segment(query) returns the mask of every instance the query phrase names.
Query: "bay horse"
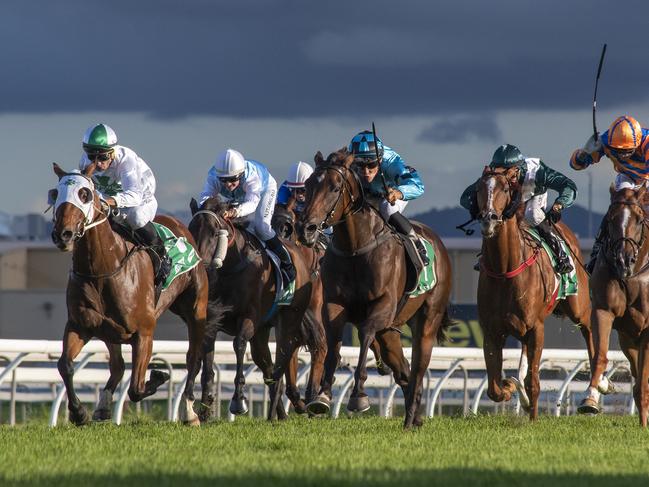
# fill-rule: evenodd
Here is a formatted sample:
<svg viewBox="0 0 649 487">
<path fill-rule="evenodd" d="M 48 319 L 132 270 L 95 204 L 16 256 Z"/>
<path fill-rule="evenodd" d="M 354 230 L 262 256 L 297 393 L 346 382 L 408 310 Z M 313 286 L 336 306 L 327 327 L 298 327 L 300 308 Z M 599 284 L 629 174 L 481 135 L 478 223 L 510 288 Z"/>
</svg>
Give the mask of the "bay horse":
<svg viewBox="0 0 649 487">
<path fill-rule="evenodd" d="M 199 207 L 193 198 L 190 204 L 192 219 L 188 227 L 198 243 L 199 254 L 208 270 L 210 303 L 219 303 L 208 306 L 208 324 L 212 324 L 211 316 L 215 306 L 223 309 L 221 322 L 216 326 L 208 326 L 203 350 L 202 399 L 205 409 L 201 416 L 204 421 L 209 418 L 209 410 L 214 400 L 213 388 L 214 380 L 213 362 L 214 358 L 214 341 L 218 330 L 234 336 L 233 345 L 237 360 L 234 394 L 230 403 L 230 412 L 236 415 L 245 414 L 248 410 L 247 400 L 244 394 L 245 381 L 243 363 L 246 346 L 250 341 L 252 358 L 261 371 L 270 391 L 271 403 L 268 419 L 286 419 L 286 413 L 281 402 L 281 381 L 294 353 L 300 345 L 305 344 L 314 352 L 323 347 L 324 338 L 318 334 L 317 324 L 308 319 L 303 319 L 310 302 L 313 284 L 309 267 L 298 247 L 289 242 L 284 242 L 296 268 L 295 294 L 290 305 L 275 307 L 276 277 L 268 255 L 245 229 L 245 222 L 233 222 L 223 216 L 229 205 L 221 202 L 216 198 L 209 198 Z M 274 368 L 268 344 L 270 331 L 274 324 L 276 331 L 276 363 Z M 215 257 L 223 251 L 218 248 L 219 232 L 227 233 L 227 242 L 217 265 Z M 299 394 L 290 396 L 297 411 L 304 411 L 304 404 L 299 402 Z M 316 363 L 313 380 L 319 381 Z"/>
<path fill-rule="evenodd" d="M 587 397 L 583 400 L 578 409 L 580 413 L 598 413 L 600 386 L 608 363 L 607 356 L 610 334 L 613 327 L 617 330 L 621 349 L 629 361 L 632 375 L 634 379 L 633 396 L 639 415 L 640 425 L 646 428 L 649 414 L 649 303 L 649 247 L 647 215 L 644 209 L 648 203 L 647 189 L 644 185 L 639 189 L 623 189 L 617 192 L 611 187 L 611 201 L 607 214 L 607 234 L 591 277 L 592 311 L 592 322 L 595 345 L 595 355 Z"/>
<path fill-rule="evenodd" d="M 128 393 L 131 401 L 139 401 L 155 393 L 158 387 L 169 378 L 168 374 L 157 370 L 152 370 L 149 380 L 145 382 L 146 371 L 151 357 L 154 331 L 158 317 L 167 309 L 179 315 L 187 324 L 189 339 L 187 358 L 188 377 L 181 404 L 180 417 L 183 422 L 194 425 L 200 424 L 192 407 L 194 382 L 200 368 L 200 357 L 205 325 L 208 293 L 207 272 L 199 265 L 179 276 L 160 294 L 159 301 L 155 303 L 154 271 L 151 259 L 145 249 L 125 239 L 111 228 L 108 218 L 110 210 L 95 189 L 92 177 L 96 167 L 94 163 L 81 172 L 67 173 L 54 163 L 54 171 L 59 179 L 57 190 L 52 190 L 51 199 L 56 201 L 54 213 L 53 241 L 61 251 L 72 251 L 72 269 L 69 277 L 66 296 L 68 316 L 63 339 L 63 352 L 58 362 L 58 368 L 66 388 L 70 421 L 77 425 L 87 424 L 91 419 L 75 392 L 73 380 L 73 361 L 91 338 L 95 337 L 103 341 L 108 348 L 110 375 L 93 415 L 94 420 L 110 420 L 112 396 L 122 379 L 125 368 L 120 344 L 132 345 L 133 364 Z M 173 217 L 158 215 L 154 221 L 164 224 L 177 236 L 185 237 L 191 245 L 195 245 L 192 237 L 184 225 Z"/>
<path fill-rule="evenodd" d="M 488 377 L 488 396 L 495 402 L 509 401 L 514 390 L 518 390 L 522 406 L 528 411 L 531 421 L 538 417 L 538 399 L 540 392 L 539 369 L 544 340 L 544 320 L 552 312 L 566 316 L 579 327 L 586 342 L 591 362 L 594 354 L 590 323 L 590 301 L 587 272 L 576 263 L 582 261 L 577 239 L 567 226 L 561 222 L 556 225 L 574 255 L 578 282 L 578 293 L 556 301 L 555 289 L 558 285 L 550 258 L 520 225 L 521 189 L 518 185 L 516 168 L 492 170 L 487 166 L 478 182 L 477 191 L 480 224 L 483 237 L 477 300 L 479 319 L 484 335 L 483 347 Z M 518 378 L 502 378 L 502 352 L 507 336 L 513 336 L 523 344 Z"/>
<path fill-rule="evenodd" d="M 315 157 L 316 168 L 306 183 L 306 206 L 299 220 L 298 233 L 301 241 L 307 245 L 313 245 L 322 226 L 333 226 L 333 239 L 326 252 L 321 266 L 325 300 L 325 323 L 328 345 L 323 385 L 317 401 L 308 406 L 316 412 L 329 411 L 332 394 L 331 390 L 341 343 L 343 326 L 347 322 L 355 323 L 359 331 L 360 345 L 359 361 L 354 375 L 355 383 L 346 409 L 360 413 L 369 409 L 369 398 L 363 389 L 367 377 L 366 362 L 369 345 L 376 339 L 380 345 L 381 356 L 393 372 L 393 377 L 403 390 L 406 407 L 404 427 L 420 426 L 422 422 L 419 409 L 423 386 L 423 379 L 428 367 L 434 342 L 442 338 L 445 327 L 451 324 L 447 310 L 452 283 L 450 261 L 442 241 L 430 229 L 420 224 L 413 223 L 418 234 L 423 236 L 434 246 L 437 283 L 431 290 L 414 298 L 402 300 L 406 289 L 406 256 L 403 244 L 373 206 L 366 199 L 358 176 L 351 166 L 355 157 L 344 148 L 329 155 L 326 162 L 319 151 Z M 413 334 L 412 371 L 404 356 L 398 328 L 407 322 L 411 326 Z"/>
</svg>

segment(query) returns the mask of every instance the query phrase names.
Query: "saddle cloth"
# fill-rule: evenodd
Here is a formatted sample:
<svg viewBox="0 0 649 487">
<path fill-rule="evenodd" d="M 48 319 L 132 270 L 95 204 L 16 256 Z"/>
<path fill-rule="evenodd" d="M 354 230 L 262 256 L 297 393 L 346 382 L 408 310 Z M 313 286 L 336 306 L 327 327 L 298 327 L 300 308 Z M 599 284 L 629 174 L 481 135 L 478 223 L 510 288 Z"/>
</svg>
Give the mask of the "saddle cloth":
<svg viewBox="0 0 649 487">
<path fill-rule="evenodd" d="M 166 252 L 171 259 L 172 265 L 170 273 L 163 285 L 161 289 L 166 289 L 177 277 L 189 271 L 198 265 L 201 260 L 194 248 L 185 237 L 176 237 L 170 229 L 159 223 L 153 222 L 155 228 L 158 234 L 164 243 Z"/>
</svg>

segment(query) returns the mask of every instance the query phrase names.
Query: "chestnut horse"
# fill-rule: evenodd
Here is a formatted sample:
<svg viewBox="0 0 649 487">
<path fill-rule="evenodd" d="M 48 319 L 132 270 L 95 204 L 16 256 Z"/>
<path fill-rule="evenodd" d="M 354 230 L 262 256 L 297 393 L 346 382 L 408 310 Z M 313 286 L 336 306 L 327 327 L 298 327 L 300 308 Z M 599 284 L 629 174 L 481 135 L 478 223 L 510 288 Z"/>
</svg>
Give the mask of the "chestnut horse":
<svg viewBox="0 0 649 487">
<path fill-rule="evenodd" d="M 361 412 L 369 409 L 369 400 L 363 388 L 367 378 L 366 363 L 368 349 L 375 338 L 380 344 L 381 356 L 393 372 L 394 380 L 402 387 L 406 406 L 405 427 L 419 426 L 422 422 L 419 409 L 423 386 L 423 379 L 428 367 L 434 342 L 443 337 L 444 327 L 450 324 L 447 311 L 452 279 L 449 257 L 440 239 L 428 227 L 414 223 L 417 233 L 424 236 L 435 248 L 437 284 L 431 290 L 417 297 L 403 300 L 406 289 L 406 256 L 403 244 L 373 206 L 366 200 L 360 180 L 351 166 L 354 158 L 345 148 L 329 155 L 326 162 L 319 151 L 315 157 L 316 169 L 306 183 L 307 203 L 299 222 L 298 231 L 301 241 L 313 246 L 323 225 L 333 226 L 333 239 L 327 250 L 321 267 L 325 299 L 325 323 L 328 347 L 322 390 L 316 402 L 309 406 L 316 412 L 329 411 L 332 385 L 341 343 L 343 326 L 347 322 L 357 323 L 360 340 L 360 351 L 354 386 L 347 408 L 351 411 Z M 412 326 L 413 338 L 412 371 L 403 354 L 398 328 L 407 322 Z"/>
<path fill-rule="evenodd" d="M 622 351 L 628 359 L 634 380 L 633 395 L 638 411 L 641 426 L 646 428 L 649 412 L 649 300 L 649 241 L 647 237 L 648 225 L 644 209 L 649 202 L 646 187 L 642 186 L 639 190 L 625 189 L 616 192 L 611 188 L 611 202 L 607 215 L 607 235 L 591 277 L 592 311 L 592 322 L 595 345 L 595 355 L 588 395 L 577 410 L 581 413 L 598 413 L 600 387 L 608 363 L 607 356 L 611 328 L 617 329 Z"/>
<path fill-rule="evenodd" d="M 262 372 L 270 391 L 271 403 L 268 419 L 287 417 L 280 400 L 281 392 L 281 380 L 294 353 L 300 345 L 305 344 L 314 352 L 323 346 L 324 339 L 318 331 L 317 324 L 308 319 L 302 321 L 310 302 L 313 285 L 310 268 L 299 249 L 293 244 L 285 242 L 297 272 L 294 297 L 290 305 L 275 307 L 276 276 L 268 255 L 254 241 L 252 236 L 237 222 L 231 222 L 222 215 L 230 207 L 214 198 L 208 198 L 199 209 L 196 201 L 192 199 L 190 206 L 193 215 L 189 228 L 198 243 L 199 252 L 208 270 L 210 284 L 209 299 L 215 306 L 223 308 L 223 321 L 216 327 L 208 326 L 204 347 L 202 382 L 202 401 L 206 408 L 201 416 L 203 420 L 209 418 L 209 410 L 214 400 L 213 390 L 214 374 L 212 366 L 214 358 L 214 340 L 219 330 L 235 337 L 233 344 L 237 360 L 234 394 L 230 404 L 230 413 L 238 415 L 248 412 L 247 400 L 244 394 L 245 378 L 243 368 L 244 353 L 250 340 L 253 360 Z M 268 344 L 271 326 L 276 325 L 276 364 L 274 368 Z M 305 410 L 298 395 L 289 396 L 298 412 Z M 215 308 L 208 305 L 208 324 L 212 324 L 211 316 Z M 228 236 L 220 249 L 219 232 Z M 313 380 L 319 381 L 319 374 L 316 365 Z"/>
<path fill-rule="evenodd" d="M 537 242 L 519 225 L 520 195 L 521 189 L 517 186 L 515 168 L 507 170 L 492 170 L 486 167 L 476 189 L 483 242 L 477 300 L 480 323 L 484 333 L 483 347 L 488 377 L 488 396 L 495 402 L 508 401 L 515 390 L 519 392 L 522 406 L 528 411 L 531 421 L 538 417 L 538 399 L 540 391 L 539 369 L 544 340 L 544 320 L 552 312 L 564 315 L 579 326 L 585 339 L 591 361 L 593 356 L 593 345 L 590 327 L 590 302 L 587 272 L 577 264 L 578 293 L 558 302 L 554 293 L 557 285 L 557 279 L 550 259 Z M 507 336 L 513 336 L 523 343 L 518 378 L 502 379 L 502 351 Z M 573 233 L 562 222 L 556 225 L 577 261 L 581 260 L 578 242 Z"/>
<path fill-rule="evenodd" d="M 151 260 L 145 249 L 126 240 L 112 229 L 108 221 L 109 208 L 95 190 L 92 178 L 96 164 L 91 164 L 81 173 L 67 173 L 54 163 L 54 171 L 60 180 L 52 199 L 56 200 L 52 238 L 57 247 L 63 251 L 73 251 L 73 262 L 67 288 L 68 319 L 63 338 L 63 353 L 58 362 L 58 368 L 66 387 L 70 420 L 77 425 L 87 424 L 90 419 L 74 390 L 73 377 L 73 360 L 91 338 L 97 337 L 108 347 L 110 375 L 93 415 L 94 420 L 110 420 L 112 396 L 122 379 L 125 367 L 121 352 L 121 344 L 129 343 L 132 347 L 133 367 L 128 393 L 131 401 L 139 401 L 155 393 L 158 387 L 168 379 L 168 374 L 155 370 L 151 372 L 149 381 L 145 381 L 146 370 L 151 358 L 154 329 L 158 318 L 167 308 L 179 315 L 188 326 L 189 344 L 187 355 L 188 377 L 180 412 L 181 420 L 197 426 L 198 419 L 192 408 L 194 380 L 200 368 L 200 357 L 205 325 L 208 285 L 206 272 L 200 265 L 177 277 L 160 295 L 159 300 L 155 304 L 154 272 Z M 176 235 L 185 237 L 194 246 L 193 239 L 186 228 L 176 219 L 166 216 L 157 216 L 156 221 L 165 225 Z"/>
</svg>

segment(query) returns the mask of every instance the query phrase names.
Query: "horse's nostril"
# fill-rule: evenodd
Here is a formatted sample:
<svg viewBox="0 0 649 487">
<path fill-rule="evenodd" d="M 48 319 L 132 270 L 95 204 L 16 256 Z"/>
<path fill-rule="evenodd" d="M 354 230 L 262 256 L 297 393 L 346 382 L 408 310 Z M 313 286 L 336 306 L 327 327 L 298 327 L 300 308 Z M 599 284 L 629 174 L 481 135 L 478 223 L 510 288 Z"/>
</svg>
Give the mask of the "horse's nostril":
<svg viewBox="0 0 649 487">
<path fill-rule="evenodd" d="M 66 230 L 62 232 L 61 235 L 62 240 L 67 241 L 68 241 L 72 238 L 73 234 L 73 232 L 69 230 Z"/>
<path fill-rule="evenodd" d="M 496 215 L 492 213 L 490 216 L 490 218 L 493 222 L 494 221 L 498 219 L 497 215 Z"/>
<path fill-rule="evenodd" d="M 317 229 L 317 225 L 312 223 L 307 225 L 306 226 L 305 228 L 308 233 L 314 233 Z"/>
</svg>

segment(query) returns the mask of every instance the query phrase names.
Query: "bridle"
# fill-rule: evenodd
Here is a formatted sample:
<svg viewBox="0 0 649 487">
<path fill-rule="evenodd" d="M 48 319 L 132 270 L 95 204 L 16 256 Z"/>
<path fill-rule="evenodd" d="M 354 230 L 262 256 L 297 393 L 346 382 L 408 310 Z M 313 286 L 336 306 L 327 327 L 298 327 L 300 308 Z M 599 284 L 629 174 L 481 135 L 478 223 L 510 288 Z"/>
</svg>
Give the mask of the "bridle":
<svg viewBox="0 0 649 487">
<path fill-rule="evenodd" d="M 507 189 L 510 195 L 510 201 L 507 206 L 500 215 L 498 215 L 490 210 L 483 210 L 478 213 L 478 220 L 483 221 L 487 219 L 494 222 L 499 225 L 503 223 L 504 221 L 512 218 L 516 213 L 521 201 L 521 192 L 518 184 L 513 183 L 506 176 L 504 173 L 496 171 L 487 167 L 483 172 L 481 179 L 481 181 L 486 181 L 489 177 L 499 178 L 503 178 L 505 181 Z"/>
<path fill-rule="evenodd" d="M 190 220 L 189 225 L 197 216 L 202 214 L 207 215 L 216 220 L 218 228 L 228 227 L 228 247 L 231 247 L 233 245 L 235 238 L 235 228 L 233 223 L 229 220 L 219 215 L 215 212 L 211 210 L 203 209 L 195 212 Z"/>
<path fill-rule="evenodd" d="M 362 210 L 365 202 L 365 196 L 362 184 L 357 173 L 346 166 L 342 165 L 327 164 L 317 166 L 314 172 L 314 176 L 329 171 L 333 171 L 339 174 L 343 182 L 342 186 L 339 191 L 338 196 L 324 220 L 320 223 L 319 228 L 328 227 L 332 227 L 344 222 L 348 217 L 357 213 Z M 341 218 L 336 221 L 331 221 L 341 200 L 346 190 L 349 194 L 350 200 L 342 210 Z M 352 185 L 345 173 L 351 173 L 359 189 L 360 193 L 360 197 L 355 197 Z"/>
<path fill-rule="evenodd" d="M 615 264 L 615 254 L 621 250 L 625 243 L 629 243 L 633 249 L 634 259 L 637 259 L 639 253 L 645 241 L 646 236 L 645 229 L 647 225 L 643 217 L 641 224 L 640 239 L 638 240 L 623 235 L 613 240 L 609 237 L 607 237 L 604 254 L 606 261 L 610 264 Z M 644 208 L 638 203 L 634 201 L 624 200 L 613 201 L 610 206 L 619 205 L 639 208 L 644 216 Z M 606 218 L 610 213 L 611 208 L 610 208 Z"/>
</svg>

